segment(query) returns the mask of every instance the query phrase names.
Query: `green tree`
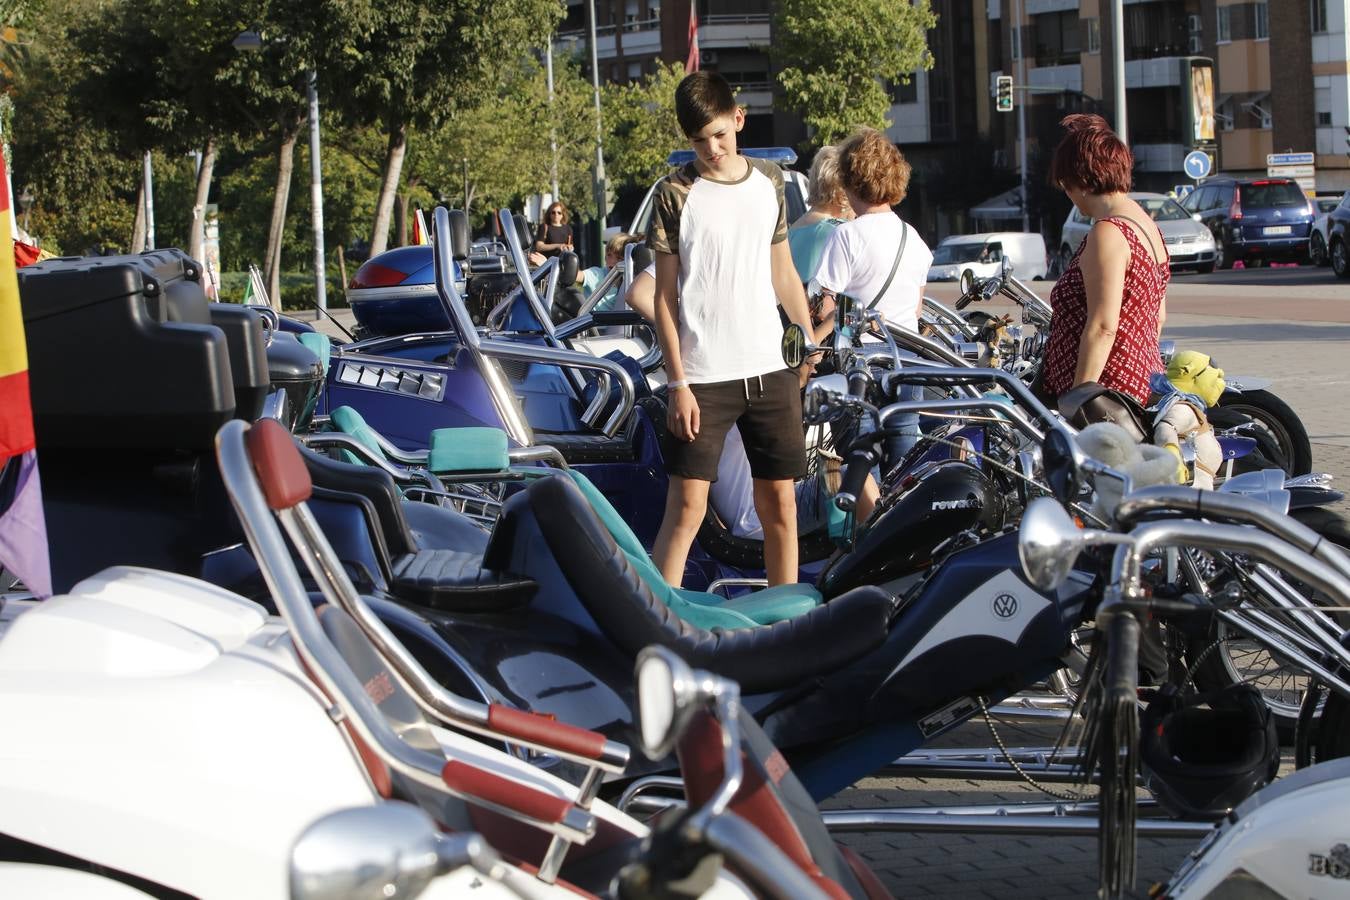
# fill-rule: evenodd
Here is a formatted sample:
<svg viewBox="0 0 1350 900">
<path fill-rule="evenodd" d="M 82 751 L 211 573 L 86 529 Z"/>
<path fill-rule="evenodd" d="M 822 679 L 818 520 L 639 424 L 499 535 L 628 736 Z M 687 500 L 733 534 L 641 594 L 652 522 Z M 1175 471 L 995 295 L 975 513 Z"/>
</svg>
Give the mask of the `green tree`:
<svg viewBox="0 0 1350 900">
<path fill-rule="evenodd" d="M 905 82 L 916 69 L 931 67 L 926 32 L 937 23 L 928 0 L 833 0 L 825 4 L 815 0 L 778 0 L 774 24 L 774 51 L 777 58 L 793 61 L 777 75 L 788 107 L 798 112 L 812 132 L 809 143 L 815 147 L 835 142 L 859 124 L 885 129 L 890 123 L 885 117 L 892 103 L 885 84 Z"/>
<path fill-rule="evenodd" d="M 656 72 L 634 82 L 607 85 L 604 90 L 604 123 L 609 134 L 605 143 L 607 175 L 617 184 L 646 187 L 669 170 L 666 160 L 671 150 L 685 146 L 686 141 L 679 127 L 674 110 L 674 92 L 685 73 L 681 63 L 659 65 Z"/>
<path fill-rule="evenodd" d="M 331 75 L 337 99 L 351 124 L 379 124 L 386 137 L 381 182 L 371 241 L 372 255 L 386 247 L 393 202 L 400 183 L 410 132 L 434 130 L 457 110 L 478 106 L 483 95 L 491 96 L 504 68 L 512 66 L 531 48 L 545 45 L 554 23 L 562 17 L 563 6 L 553 0 L 469 0 L 432 6 L 413 0 L 372 0 L 376 14 L 364 31 L 353 35 L 342 67 Z"/>
</svg>

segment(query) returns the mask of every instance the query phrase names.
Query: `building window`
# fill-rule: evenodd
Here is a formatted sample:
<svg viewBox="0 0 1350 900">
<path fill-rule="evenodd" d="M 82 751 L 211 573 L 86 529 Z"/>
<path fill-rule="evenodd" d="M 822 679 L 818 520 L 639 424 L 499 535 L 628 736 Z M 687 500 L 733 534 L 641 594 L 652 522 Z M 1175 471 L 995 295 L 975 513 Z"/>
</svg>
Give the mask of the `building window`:
<svg viewBox="0 0 1350 900">
<path fill-rule="evenodd" d="M 1329 127 L 1333 125 L 1331 109 L 1332 104 L 1331 97 L 1331 90 L 1328 86 L 1314 89 L 1315 120 L 1318 127 Z"/>
<path fill-rule="evenodd" d="M 917 79 L 916 74 L 911 74 L 907 82 L 894 83 L 890 87 L 890 94 L 894 104 L 912 104 L 918 102 Z"/>
<path fill-rule="evenodd" d="M 1255 39 L 1260 40 L 1269 38 L 1269 6 L 1267 2 L 1258 2 L 1254 4 L 1255 24 Z"/>
<path fill-rule="evenodd" d="M 1235 110 L 1234 105 L 1231 99 L 1226 99 L 1217 105 L 1215 118 L 1219 123 L 1221 131 L 1230 131 L 1234 130 L 1235 124 Z"/>
<path fill-rule="evenodd" d="M 1075 11 L 1039 14 L 1032 17 L 1033 23 L 1032 28 L 1035 41 L 1035 58 L 1037 66 L 1052 66 L 1078 64 L 1081 50 L 1078 17 Z"/>
<path fill-rule="evenodd" d="M 1091 18 L 1086 20 L 1087 39 L 1086 40 L 1088 53 L 1093 54 L 1099 53 L 1101 48 L 1100 25 L 1100 18 Z"/>
<path fill-rule="evenodd" d="M 1228 6 L 1219 6 L 1217 12 L 1216 43 L 1222 44 L 1231 42 L 1231 19 L 1232 7 Z"/>
<path fill-rule="evenodd" d="M 1311 31 L 1314 33 L 1324 33 L 1328 31 L 1327 22 L 1327 0 L 1310 0 Z"/>
<path fill-rule="evenodd" d="M 1011 58 L 1016 60 L 1021 58 L 1021 35 L 1022 27 L 1019 25 L 1015 25 L 1010 29 L 1011 49 Z"/>
<path fill-rule="evenodd" d="M 637 81 L 642 77 L 643 71 L 643 65 L 641 61 L 627 63 L 627 81 Z"/>
<path fill-rule="evenodd" d="M 1254 99 L 1243 104 L 1260 129 L 1272 129 L 1272 115 L 1270 109 L 1270 100 L 1269 93 L 1259 95 Z"/>
</svg>

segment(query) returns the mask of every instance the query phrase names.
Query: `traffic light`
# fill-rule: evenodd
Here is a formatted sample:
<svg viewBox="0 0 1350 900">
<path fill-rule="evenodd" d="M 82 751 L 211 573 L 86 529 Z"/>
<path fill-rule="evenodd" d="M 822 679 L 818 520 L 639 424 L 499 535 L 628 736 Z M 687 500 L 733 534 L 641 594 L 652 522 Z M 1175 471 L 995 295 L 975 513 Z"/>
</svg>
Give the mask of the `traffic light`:
<svg viewBox="0 0 1350 900">
<path fill-rule="evenodd" d="M 1009 112 L 1013 110 L 1014 103 L 1013 98 L 1013 77 L 1000 75 L 996 80 L 996 110 L 1000 112 Z"/>
</svg>

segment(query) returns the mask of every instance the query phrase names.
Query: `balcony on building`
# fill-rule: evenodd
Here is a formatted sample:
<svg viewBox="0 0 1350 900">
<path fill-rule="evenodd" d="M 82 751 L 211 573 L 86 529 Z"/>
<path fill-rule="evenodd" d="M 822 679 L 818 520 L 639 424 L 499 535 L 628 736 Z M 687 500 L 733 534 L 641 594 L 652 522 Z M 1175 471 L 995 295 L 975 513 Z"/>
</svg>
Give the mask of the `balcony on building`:
<svg viewBox="0 0 1350 900">
<path fill-rule="evenodd" d="M 660 11 L 659 5 L 651 2 L 644 5 L 635 0 L 624 0 L 621 15 L 622 21 L 606 22 L 600 20 L 609 15 L 605 8 L 597 5 L 596 55 L 602 61 L 618 57 L 620 44 L 624 57 L 639 57 L 660 55 L 662 49 Z M 585 50 L 588 34 L 584 3 L 569 0 L 567 12 L 555 36 L 555 43 L 563 47 L 571 46 L 579 50 Z"/>
</svg>

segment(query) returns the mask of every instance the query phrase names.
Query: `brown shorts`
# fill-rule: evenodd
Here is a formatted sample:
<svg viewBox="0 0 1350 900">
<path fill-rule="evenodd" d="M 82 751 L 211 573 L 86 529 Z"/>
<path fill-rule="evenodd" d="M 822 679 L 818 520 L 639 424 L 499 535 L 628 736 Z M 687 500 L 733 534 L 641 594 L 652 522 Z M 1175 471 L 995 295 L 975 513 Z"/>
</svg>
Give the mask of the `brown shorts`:
<svg viewBox="0 0 1350 900">
<path fill-rule="evenodd" d="M 734 423 L 739 427 L 753 478 L 767 480 L 792 480 L 806 476 L 806 465 L 801 398 L 798 376 L 794 370 L 783 369 L 757 377 L 689 386 L 700 408 L 700 429 L 692 443 L 671 439 L 665 463 L 667 474 L 712 482 L 717 480 L 718 466 L 727 433 Z"/>
</svg>

